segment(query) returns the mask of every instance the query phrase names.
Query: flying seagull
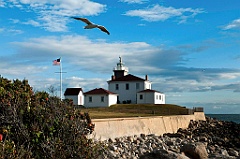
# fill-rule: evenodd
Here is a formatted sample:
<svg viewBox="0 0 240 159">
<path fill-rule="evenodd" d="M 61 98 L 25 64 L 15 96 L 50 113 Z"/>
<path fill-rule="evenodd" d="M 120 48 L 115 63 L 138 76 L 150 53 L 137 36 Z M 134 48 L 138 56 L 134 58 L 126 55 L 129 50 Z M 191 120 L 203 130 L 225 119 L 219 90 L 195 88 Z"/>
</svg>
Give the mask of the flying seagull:
<svg viewBox="0 0 240 159">
<path fill-rule="evenodd" d="M 80 20 L 87 24 L 84 28 L 85 29 L 89 29 L 98 28 L 102 31 L 108 34 L 109 35 L 110 34 L 108 30 L 103 26 L 91 23 L 88 19 L 84 18 L 83 18 L 71 17 L 76 20 Z"/>
</svg>

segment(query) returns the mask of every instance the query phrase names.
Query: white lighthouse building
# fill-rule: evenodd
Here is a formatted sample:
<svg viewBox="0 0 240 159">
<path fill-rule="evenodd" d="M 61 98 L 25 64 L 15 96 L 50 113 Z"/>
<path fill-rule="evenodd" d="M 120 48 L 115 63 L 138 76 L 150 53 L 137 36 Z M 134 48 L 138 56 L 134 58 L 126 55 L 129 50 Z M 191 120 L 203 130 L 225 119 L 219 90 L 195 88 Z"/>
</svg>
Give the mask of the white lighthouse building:
<svg viewBox="0 0 240 159">
<path fill-rule="evenodd" d="M 129 74 L 128 73 L 128 68 L 124 66 L 123 62 L 121 57 L 119 57 L 119 62 L 118 62 L 116 67 L 113 69 L 114 75 L 113 74 L 111 80 L 108 81 L 108 90 L 117 94 L 118 94 L 118 103 L 130 103 L 134 104 L 138 103 L 165 104 L 165 95 L 157 91 L 151 89 L 151 83 L 148 79 L 148 77 L 146 74 L 145 79 Z M 160 96 L 162 101 L 159 101 L 159 94 Z M 151 90 L 151 91 L 145 91 L 147 90 Z M 156 94 L 156 99 L 155 97 Z"/>
</svg>

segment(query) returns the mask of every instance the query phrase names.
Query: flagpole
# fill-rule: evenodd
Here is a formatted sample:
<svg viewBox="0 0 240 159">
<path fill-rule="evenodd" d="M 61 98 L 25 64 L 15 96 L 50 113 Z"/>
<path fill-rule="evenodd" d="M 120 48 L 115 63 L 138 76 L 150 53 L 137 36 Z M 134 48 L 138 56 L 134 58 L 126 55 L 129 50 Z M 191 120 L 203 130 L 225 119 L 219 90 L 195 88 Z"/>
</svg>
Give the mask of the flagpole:
<svg viewBox="0 0 240 159">
<path fill-rule="evenodd" d="M 54 72 L 56 73 L 60 73 L 60 98 L 61 102 L 63 98 L 62 97 L 62 73 L 66 73 L 67 72 L 62 72 L 62 64 L 61 57 L 58 59 L 53 61 L 53 65 L 57 65 L 60 66 L 60 71 L 58 72 Z"/>
<path fill-rule="evenodd" d="M 62 102 L 62 61 L 60 57 L 60 62 L 61 60 L 60 65 L 60 98 Z"/>
</svg>

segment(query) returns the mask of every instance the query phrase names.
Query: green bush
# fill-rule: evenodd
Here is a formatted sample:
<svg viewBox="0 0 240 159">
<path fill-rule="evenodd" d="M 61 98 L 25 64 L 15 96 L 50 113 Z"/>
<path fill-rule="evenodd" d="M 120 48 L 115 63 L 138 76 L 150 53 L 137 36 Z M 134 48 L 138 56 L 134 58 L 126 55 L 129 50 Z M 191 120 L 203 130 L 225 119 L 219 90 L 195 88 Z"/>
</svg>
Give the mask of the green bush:
<svg viewBox="0 0 240 159">
<path fill-rule="evenodd" d="M 101 143 L 95 142 L 85 136 L 93 131 L 94 127 L 88 114 L 86 113 L 83 114 L 80 110 L 74 108 L 69 100 L 63 101 L 56 97 L 50 97 L 47 92 L 38 92 L 34 93 L 27 80 L 19 81 L 21 80 L 15 80 L 11 81 L 0 76 L 0 154 L 1 158 L 16 158 L 20 159 L 35 158 L 63 158 L 61 159 L 70 158 L 97 158 L 103 152 L 103 147 Z"/>
</svg>

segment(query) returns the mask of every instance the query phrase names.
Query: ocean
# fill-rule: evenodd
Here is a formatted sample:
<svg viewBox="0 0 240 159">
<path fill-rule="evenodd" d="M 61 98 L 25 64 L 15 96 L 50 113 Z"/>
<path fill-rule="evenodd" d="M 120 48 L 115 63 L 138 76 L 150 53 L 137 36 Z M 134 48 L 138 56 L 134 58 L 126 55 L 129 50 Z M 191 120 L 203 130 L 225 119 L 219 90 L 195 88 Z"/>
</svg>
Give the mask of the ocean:
<svg viewBox="0 0 240 159">
<path fill-rule="evenodd" d="M 240 114 L 206 114 L 204 115 L 212 118 L 216 118 L 218 120 L 226 121 L 230 121 L 240 124 Z"/>
</svg>

